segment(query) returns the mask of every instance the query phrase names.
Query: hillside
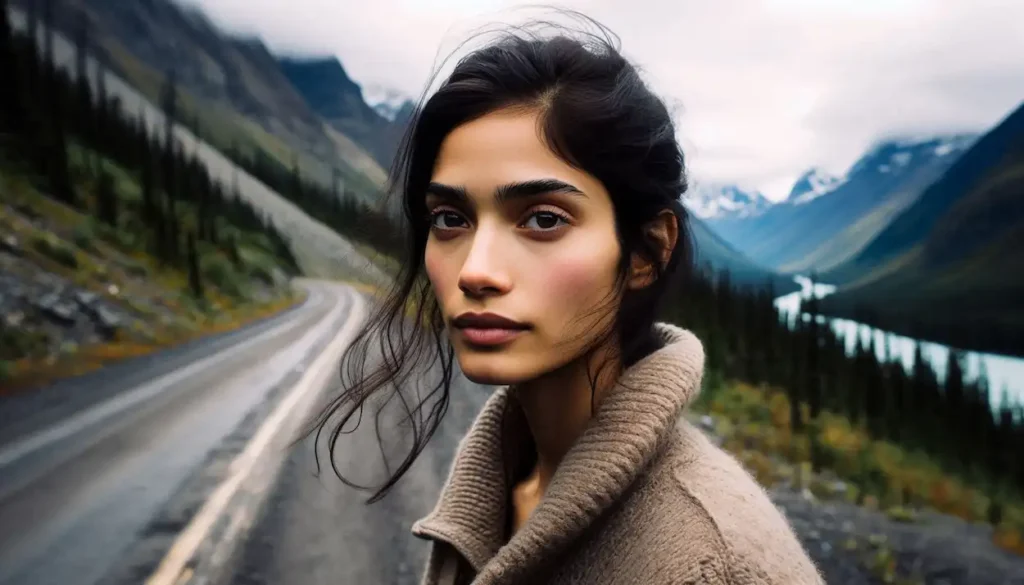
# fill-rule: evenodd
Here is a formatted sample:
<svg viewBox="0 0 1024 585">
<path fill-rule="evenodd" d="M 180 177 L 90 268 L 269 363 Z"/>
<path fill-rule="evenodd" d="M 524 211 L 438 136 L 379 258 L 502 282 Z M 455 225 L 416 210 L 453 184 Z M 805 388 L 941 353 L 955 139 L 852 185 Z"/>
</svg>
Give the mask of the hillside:
<svg viewBox="0 0 1024 585">
<path fill-rule="evenodd" d="M 859 306 L 869 320 L 901 332 L 916 331 L 921 336 L 973 348 L 1024 355 L 1024 263 L 1021 256 L 1024 245 L 1024 104 L 981 138 L 938 180 L 851 261 L 821 276 L 825 280 L 846 284 L 822 303 L 822 310 L 830 314 L 853 315 Z"/>
<path fill-rule="evenodd" d="M 168 126 L 149 126 L 123 111 L 124 102 L 107 91 L 107 76 L 96 76 L 94 86 L 85 70 L 91 64 L 82 52 L 72 75 L 54 64 L 57 53 L 67 49 L 59 38 L 44 35 L 43 52 L 26 36 L 12 34 L 5 3 L 0 2 L 0 63 L 9 74 L 0 105 L 0 265 L 0 391 L 6 393 L 43 384 L 55 377 L 77 374 L 114 360 L 237 326 L 296 303 L 289 281 L 300 269 L 290 246 L 279 230 L 225 182 L 216 180 L 192 148 L 185 148 Z"/>
<path fill-rule="evenodd" d="M 85 22 L 92 54 L 154 104 L 158 100 L 165 75 L 173 70 L 181 95 L 183 120 L 200 127 L 204 138 L 222 152 L 235 151 L 249 158 L 265 154 L 287 168 L 298 162 L 306 176 L 329 186 L 337 168 L 349 191 L 366 202 L 376 201 L 385 175 L 379 164 L 348 137 L 333 136 L 325 122 L 293 87 L 278 66 L 276 59 L 260 40 L 233 38 L 217 28 L 197 9 L 185 8 L 170 0 L 149 0 L 142 2 L 122 2 L 118 0 L 65 0 L 55 4 L 55 25 L 67 38 L 77 38 Z M 36 0 L 13 0 L 12 4 L 24 11 L 41 9 Z"/>
<path fill-rule="evenodd" d="M 690 216 L 690 225 L 694 247 L 695 265 L 699 268 L 705 268 L 707 264 L 716 272 L 728 271 L 731 281 L 737 284 L 760 288 L 765 286 L 770 282 L 775 293 L 779 295 L 790 293 L 799 290 L 799 286 L 789 277 L 778 274 L 757 265 L 735 249 L 709 229 L 705 222 L 696 217 Z"/>
<path fill-rule="evenodd" d="M 287 199 L 251 173 L 239 167 L 220 150 L 178 122 L 173 127 L 174 136 L 186 152 L 192 153 L 205 167 L 213 180 L 232 187 L 241 199 L 250 204 L 262 215 L 270 218 L 288 241 L 302 271 L 306 275 L 333 278 L 363 278 L 378 279 L 382 276 L 356 249 L 350 241 L 339 235 L 338 230 L 323 223 L 333 218 L 326 213 L 320 213 L 315 220 L 297 204 L 298 198 Z M 102 82 L 103 91 L 116 100 L 121 113 L 137 114 L 150 133 L 161 134 L 165 126 L 165 114 L 145 96 L 109 70 L 103 70 L 90 56 L 85 59 L 88 80 L 93 92 L 98 92 Z M 76 70 L 77 50 L 62 34 L 53 34 L 53 60 L 71 74 Z M 14 12 L 12 22 L 16 29 L 24 30 L 26 21 L 23 14 Z M 184 92 L 177 91 L 179 113 L 186 100 Z M 293 176 L 287 176 L 282 182 L 295 183 Z M 367 214 L 361 221 L 373 221 Z M 161 86 L 157 93 L 162 93 L 167 87 Z M 45 46 L 40 32 L 40 47 Z M 339 202 L 330 209 L 338 209 Z M 309 192 L 309 184 L 303 187 Z"/>
<path fill-rule="evenodd" d="M 303 96 L 312 109 L 335 128 L 357 142 L 384 168 L 389 167 L 397 149 L 408 114 L 403 115 L 402 109 L 410 106 L 405 104 L 389 112 L 393 119 L 388 119 L 365 101 L 361 87 L 348 76 L 341 63 L 334 57 L 318 58 L 282 58 L 278 60 L 280 68 L 299 94 Z"/>
<path fill-rule="evenodd" d="M 943 172 L 974 137 L 957 135 L 923 140 L 887 140 L 872 146 L 840 180 L 820 179 L 817 173 L 806 175 L 794 186 L 797 195 L 755 217 L 709 221 L 709 225 L 730 244 L 759 264 L 787 273 L 821 272 L 846 260 L 870 241 L 896 213 L 914 202 L 923 190 Z M 804 189 L 800 183 L 808 183 Z"/>
<path fill-rule="evenodd" d="M 1004 181 L 1012 178 L 1012 170 L 1018 163 L 1020 144 L 1024 137 L 1024 105 L 1008 116 L 993 129 L 982 137 L 952 165 L 942 179 L 929 186 L 917 202 L 902 213 L 863 250 L 848 262 L 827 273 L 831 282 L 846 283 L 862 277 L 893 259 L 907 252 L 925 240 L 939 221 L 954 205 L 970 196 L 979 197 L 997 188 L 997 184 L 985 184 L 1000 178 Z M 972 247 L 985 237 L 977 233 L 969 242 L 957 242 L 956 247 Z M 936 242 L 933 246 L 943 246 Z"/>
</svg>

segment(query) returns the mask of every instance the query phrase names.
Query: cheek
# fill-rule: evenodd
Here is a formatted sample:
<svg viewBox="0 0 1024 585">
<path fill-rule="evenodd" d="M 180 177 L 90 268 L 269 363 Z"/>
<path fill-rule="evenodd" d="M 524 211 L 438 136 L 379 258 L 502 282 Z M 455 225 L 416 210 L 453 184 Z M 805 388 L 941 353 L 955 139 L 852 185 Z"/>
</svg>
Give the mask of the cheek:
<svg viewBox="0 0 1024 585">
<path fill-rule="evenodd" d="M 428 243 L 424 256 L 424 266 L 429 280 L 438 300 L 442 302 L 446 299 L 449 289 L 454 285 L 455 281 L 454 273 L 450 265 L 450 259 L 446 261 L 445 255 L 441 253 L 434 247 Z"/>
<path fill-rule="evenodd" d="M 577 253 L 554 259 L 545 266 L 545 273 L 539 281 L 544 283 L 547 296 L 558 298 L 560 302 L 582 307 L 588 301 L 592 302 L 606 294 L 613 281 L 615 265 L 606 254 L 591 253 L 584 254 Z"/>
</svg>

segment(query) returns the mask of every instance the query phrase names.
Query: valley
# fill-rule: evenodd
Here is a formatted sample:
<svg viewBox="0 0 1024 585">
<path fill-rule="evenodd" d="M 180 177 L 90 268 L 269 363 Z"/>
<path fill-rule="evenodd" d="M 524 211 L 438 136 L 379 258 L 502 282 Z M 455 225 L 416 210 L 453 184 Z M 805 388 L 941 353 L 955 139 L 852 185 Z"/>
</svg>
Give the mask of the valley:
<svg viewBox="0 0 1024 585">
<path fill-rule="evenodd" d="M 839 288 L 820 302 L 818 312 L 874 326 L 902 335 L 974 351 L 1015 356 L 1024 355 L 1024 185 L 1024 104 L 984 133 L 881 141 L 867 150 L 842 177 L 825 177 L 813 169 L 798 180 L 788 198 L 772 205 L 740 206 L 705 217 L 708 226 L 728 244 L 762 266 L 782 274 L 801 275 Z M 714 208 L 705 203 L 697 209 Z"/>
</svg>

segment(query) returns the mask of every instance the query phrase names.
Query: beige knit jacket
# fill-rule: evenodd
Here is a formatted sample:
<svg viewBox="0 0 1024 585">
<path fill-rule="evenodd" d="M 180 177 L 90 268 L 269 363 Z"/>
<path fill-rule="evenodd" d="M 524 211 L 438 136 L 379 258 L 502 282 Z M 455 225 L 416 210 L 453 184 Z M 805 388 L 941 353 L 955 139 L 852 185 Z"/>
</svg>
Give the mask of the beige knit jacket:
<svg viewBox="0 0 1024 585">
<path fill-rule="evenodd" d="M 664 345 L 626 370 L 604 399 L 582 435 L 562 460 L 545 494 L 525 524 L 509 539 L 505 539 L 511 487 L 506 484 L 502 457 L 502 412 L 519 408 L 507 386 L 490 397 L 459 446 L 448 480 L 433 511 L 413 525 L 412 534 L 432 541 L 428 562 L 421 580 L 422 585 L 617 584 L 799 585 L 824 583 L 786 520 L 764 491 L 734 458 L 711 443 L 701 431 L 679 416 L 699 391 L 704 367 L 703 346 L 691 332 L 661 322 L 654 326 Z M 529 432 L 521 415 L 518 426 L 504 426 L 513 435 Z"/>
</svg>

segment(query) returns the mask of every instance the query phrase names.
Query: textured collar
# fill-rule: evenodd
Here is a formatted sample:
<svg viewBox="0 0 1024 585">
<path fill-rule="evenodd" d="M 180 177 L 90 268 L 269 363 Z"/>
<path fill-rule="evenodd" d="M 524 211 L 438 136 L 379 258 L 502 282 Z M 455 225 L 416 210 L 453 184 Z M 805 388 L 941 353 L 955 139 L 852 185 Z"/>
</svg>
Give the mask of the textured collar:
<svg viewBox="0 0 1024 585">
<path fill-rule="evenodd" d="M 523 527 L 505 543 L 505 531 L 511 486 L 507 485 L 502 457 L 502 419 L 507 407 L 515 425 L 506 423 L 504 430 L 512 434 L 512 444 L 522 444 L 518 435 L 529 432 L 517 402 L 506 386 L 493 393 L 460 444 L 447 482 L 433 511 L 412 526 L 413 535 L 449 542 L 470 562 L 482 582 L 513 581 L 544 561 L 558 555 L 629 488 L 668 439 L 681 410 L 699 393 L 704 363 L 704 350 L 699 340 L 688 331 L 669 324 L 657 323 L 654 329 L 663 346 L 625 370 L 599 405 L 598 411 L 560 463 L 545 494 Z"/>
</svg>

